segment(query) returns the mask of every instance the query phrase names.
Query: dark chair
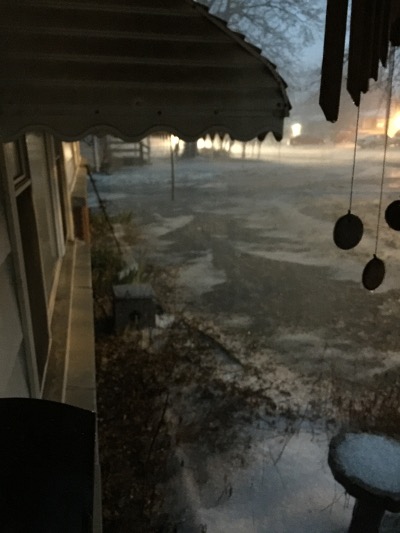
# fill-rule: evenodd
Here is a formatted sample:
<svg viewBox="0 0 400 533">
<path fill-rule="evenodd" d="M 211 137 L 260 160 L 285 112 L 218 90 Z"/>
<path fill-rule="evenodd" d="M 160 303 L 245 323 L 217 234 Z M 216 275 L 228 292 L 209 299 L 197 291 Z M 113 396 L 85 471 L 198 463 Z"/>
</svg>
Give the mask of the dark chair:
<svg viewBox="0 0 400 533">
<path fill-rule="evenodd" d="M 1 424 L 0 447 L 1 464 L 0 469 L 0 533 L 89 533 L 92 528 L 95 436 L 95 413 L 68 405 L 44 400 L 17 398 L 0 399 L 0 416 Z"/>
</svg>

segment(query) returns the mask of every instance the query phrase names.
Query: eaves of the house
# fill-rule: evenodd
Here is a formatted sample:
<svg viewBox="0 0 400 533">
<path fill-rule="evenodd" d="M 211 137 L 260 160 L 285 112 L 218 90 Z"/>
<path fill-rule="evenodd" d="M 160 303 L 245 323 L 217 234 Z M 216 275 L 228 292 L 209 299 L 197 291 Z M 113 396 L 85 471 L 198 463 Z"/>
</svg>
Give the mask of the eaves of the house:
<svg viewBox="0 0 400 533">
<path fill-rule="evenodd" d="M 124 138 L 136 140 L 154 131 L 169 131 L 186 140 L 194 140 L 208 132 L 229 133 L 234 139 L 247 140 L 271 132 L 280 140 L 284 116 L 288 116 L 290 106 L 285 90 L 285 83 L 277 73 L 274 65 L 260 54 L 259 50 L 246 43 L 241 36 L 230 31 L 223 22 L 210 15 L 204 7 L 188 0 L 2 0 L 0 9 L 0 139 L 9 139 L 32 127 L 43 128 L 65 139 L 74 140 L 90 132 L 111 131 Z"/>
</svg>

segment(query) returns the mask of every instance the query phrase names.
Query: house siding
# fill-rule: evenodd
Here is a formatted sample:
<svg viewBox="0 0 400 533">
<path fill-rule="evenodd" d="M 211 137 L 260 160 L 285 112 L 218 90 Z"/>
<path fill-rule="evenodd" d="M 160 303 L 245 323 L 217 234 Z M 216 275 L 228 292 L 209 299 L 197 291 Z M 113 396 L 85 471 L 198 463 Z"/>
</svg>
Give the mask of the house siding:
<svg viewBox="0 0 400 533">
<path fill-rule="evenodd" d="M 31 397 L 69 403 L 92 411 L 96 411 L 96 394 L 92 297 L 89 243 L 74 238 L 71 207 L 73 198 L 86 205 L 86 171 L 81 167 L 78 143 L 57 143 L 48 135 L 30 134 L 27 144 L 25 138 L 20 138 L 18 144 L 0 145 L 0 398 Z M 95 473 L 95 499 L 92 533 L 101 533 L 101 496 L 100 469 L 96 443 Z M 47 281 L 47 298 L 44 298 L 45 287 L 42 281 Z M 42 340 L 49 341 L 41 350 L 39 344 Z M 49 237 L 53 242 L 49 255 Z M 55 259 L 60 267 L 54 270 Z"/>
<path fill-rule="evenodd" d="M 9 240 L 6 220 L 5 216 L 4 207 L 2 203 L 2 199 L 0 194 L 0 264 L 1 266 L 11 251 L 10 241 Z"/>
<path fill-rule="evenodd" d="M 11 250 L 4 210 L 1 197 L 0 198 L 0 301 L 2 305 L 2 309 L 8 311 L 0 313 L 0 397 L 8 397 L 12 396 L 25 397 L 29 397 L 29 391 L 25 361 L 26 357 L 23 342 L 23 337 L 22 326 L 18 306 L 16 288 Z"/>
<path fill-rule="evenodd" d="M 54 281 L 56 268 L 59 258 L 59 252 L 57 240 L 56 215 L 58 216 L 60 209 L 58 197 L 57 206 L 52 195 L 51 186 L 51 181 L 53 177 L 49 175 L 48 168 L 48 163 L 44 136 L 40 134 L 30 133 L 26 137 L 30 171 L 32 182 L 32 193 L 35 212 L 35 217 L 40 238 L 40 251 L 44 285 L 45 286 L 47 303 L 49 303 Z"/>
</svg>

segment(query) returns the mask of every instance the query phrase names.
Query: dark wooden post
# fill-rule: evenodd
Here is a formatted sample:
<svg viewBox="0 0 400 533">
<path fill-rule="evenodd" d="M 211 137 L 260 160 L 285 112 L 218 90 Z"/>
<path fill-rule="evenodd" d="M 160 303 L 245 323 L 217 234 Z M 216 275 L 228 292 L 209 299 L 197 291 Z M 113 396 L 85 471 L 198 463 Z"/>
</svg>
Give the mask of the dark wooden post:
<svg viewBox="0 0 400 533">
<path fill-rule="evenodd" d="M 379 533 L 379 529 L 385 510 L 381 505 L 370 502 L 371 501 L 356 500 L 353 511 L 352 519 L 348 533 Z"/>
</svg>

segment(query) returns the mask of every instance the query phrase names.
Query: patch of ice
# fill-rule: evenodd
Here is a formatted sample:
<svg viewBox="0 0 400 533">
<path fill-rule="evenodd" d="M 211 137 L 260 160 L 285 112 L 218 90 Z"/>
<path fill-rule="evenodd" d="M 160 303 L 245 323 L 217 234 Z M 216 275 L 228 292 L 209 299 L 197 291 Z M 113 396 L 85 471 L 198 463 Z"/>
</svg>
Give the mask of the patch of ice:
<svg viewBox="0 0 400 533">
<path fill-rule="evenodd" d="M 112 192 L 102 192 L 101 195 L 101 199 L 106 202 L 126 199 L 129 198 L 129 195 L 124 193 Z M 88 206 L 91 208 L 98 208 L 99 206 L 98 200 L 97 198 L 93 193 L 89 192 L 88 195 Z"/>
<path fill-rule="evenodd" d="M 218 533 L 243 533 L 254 532 L 285 533 L 320 532 L 330 533 L 344 531 L 350 520 L 351 511 L 346 505 L 344 490 L 339 492 L 327 465 L 327 444 L 325 435 L 316 436 L 302 431 L 294 435 L 272 436 L 268 431 L 264 436 L 258 435 L 259 443 L 253 443 L 246 454 L 245 462 L 249 465 L 244 468 L 239 468 L 230 462 L 226 456 L 212 455 L 202 458 L 207 482 L 203 485 L 197 484 L 198 496 L 194 497 L 196 486 L 191 479 L 190 488 L 193 504 L 199 506 L 194 511 L 201 523 L 206 524 L 208 531 Z M 190 461 L 200 460 L 194 456 L 187 457 L 188 471 L 192 471 Z"/>
<path fill-rule="evenodd" d="M 287 360 L 293 368 L 298 362 L 304 371 L 309 365 L 312 370 L 318 364 L 320 369 L 325 368 L 327 372 L 334 371 L 343 377 L 359 380 L 373 377 L 393 369 L 398 369 L 400 365 L 399 352 L 380 350 L 369 347 L 356 348 L 349 343 L 341 342 L 339 346 L 335 346 L 335 340 L 327 342 L 326 335 L 323 330 L 312 332 L 293 332 L 280 329 L 271 339 L 280 352 L 288 351 Z"/>
<path fill-rule="evenodd" d="M 173 323 L 175 320 L 175 316 L 171 314 L 165 314 L 167 313 L 160 315 L 156 314 L 155 325 L 156 323 L 156 328 L 165 329 L 169 328 Z"/>
<path fill-rule="evenodd" d="M 215 182 L 209 182 L 204 184 L 200 186 L 202 190 L 203 189 L 211 189 L 221 191 L 225 191 L 227 188 L 227 184 L 225 183 L 219 182 L 213 181 Z"/>
<path fill-rule="evenodd" d="M 345 472 L 349 476 L 357 479 L 370 486 L 385 492 L 400 493 L 400 443 L 392 439 L 380 435 L 360 434 L 348 434 L 343 441 L 337 448 L 337 457 Z"/>
<path fill-rule="evenodd" d="M 143 226 L 143 232 L 154 237 L 161 237 L 171 232 L 184 227 L 192 222 L 194 217 L 191 215 L 182 215 L 184 216 L 171 217 L 165 218 L 167 217 L 158 216 L 157 222 Z"/>
<path fill-rule="evenodd" d="M 220 316 L 219 320 L 228 327 L 239 328 L 245 328 L 250 326 L 252 322 L 252 317 L 250 316 L 242 315 L 233 313 L 228 315 L 228 314 Z"/>
<path fill-rule="evenodd" d="M 284 329 L 279 331 L 271 340 L 273 341 L 274 345 L 278 346 L 280 350 L 294 350 L 299 353 L 305 350 L 308 352 L 314 352 L 320 356 L 326 349 L 326 341 L 323 331 L 319 332 L 297 332 L 285 331 Z"/>
<path fill-rule="evenodd" d="M 239 247 L 242 253 L 249 253 L 254 256 L 261 257 L 271 260 L 276 261 L 280 261 L 310 266 L 326 266 L 326 262 L 323 257 L 317 259 L 315 255 L 309 255 L 305 253 L 293 252 L 276 250 L 278 251 L 258 250 L 249 250 L 249 246 L 245 245 Z"/>
<path fill-rule="evenodd" d="M 200 295 L 211 290 L 213 286 L 226 282 L 226 276 L 224 272 L 215 268 L 213 264 L 213 256 L 211 252 L 209 252 L 204 256 L 199 258 L 191 262 L 183 267 L 179 275 L 179 284 L 184 285 L 191 289 L 195 294 Z"/>
</svg>

